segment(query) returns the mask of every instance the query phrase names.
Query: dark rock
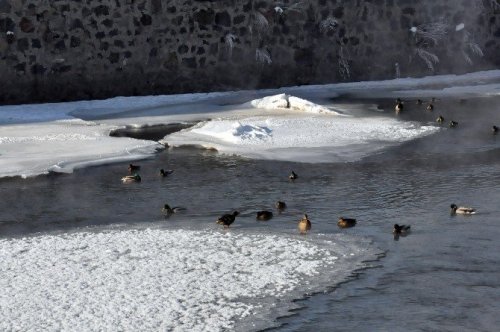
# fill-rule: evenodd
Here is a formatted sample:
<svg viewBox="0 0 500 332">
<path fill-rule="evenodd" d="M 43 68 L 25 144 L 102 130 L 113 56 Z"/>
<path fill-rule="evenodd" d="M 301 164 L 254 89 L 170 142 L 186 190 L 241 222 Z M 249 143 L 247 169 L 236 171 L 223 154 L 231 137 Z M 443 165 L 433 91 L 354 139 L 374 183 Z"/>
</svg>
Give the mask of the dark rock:
<svg viewBox="0 0 500 332">
<path fill-rule="evenodd" d="M 196 22 L 201 25 L 210 25 L 213 23 L 215 14 L 213 10 L 211 9 L 202 9 L 194 13 L 193 17 Z"/>
<path fill-rule="evenodd" d="M 246 18 L 246 16 L 242 15 L 238 15 L 233 18 L 233 25 L 237 25 L 242 23 L 245 22 Z"/>
<path fill-rule="evenodd" d="M 76 29 L 80 29 L 84 30 L 84 27 L 82 21 L 79 19 L 73 19 L 70 25 L 70 29 L 71 31 Z"/>
<path fill-rule="evenodd" d="M 179 46 L 178 50 L 179 54 L 185 54 L 189 51 L 189 47 L 186 45 L 183 45 Z"/>
<path fill-rule="evenodd" d="M 101 31 L 99 33 L 98 31 L 95 35 L 96 38 L 99 39 L 103 39 L 105 37 L 105 33 Z"/>
<path fill-rule="evenodd" d="M 10 6 L 9 1 L 5 0 L 0 0 L 0 13 L 10 13 L 11 9 L 11 4 Z"/>
<path fill-rule="evenodd" d="M 123 41 L 121 40 L 114 40 L 114 46 L 121 48 L 125 48 L 125 45 Z"/>
<path fill-rule="evenodd" d="M 24 62 L 22 63 L 20 63 L 14 66 L 14 69 L 18 72 L 25 72 L 26 68 L 26 63 Z"/>
<path fill-rule="evenodd" d="M 76 37 L 77 36 L 72 36 L 70 40 L 70 47 L 72 48 L 80 46 L 81 42 L 80 38 Z"/>
<path fill-rule="evenodd" d="M 31 40 L 32 44 L 31 47 L 34 48 L 39 48 L 43 47 L 41 45 L 41 41 L 38 39 L 33 39 Z"/>
<path fill-rule="evenodd" d="M 215 24 L 222 26 L 229 27 L 231 26 L 231 19 L 230 15 L 226 12 L 220 12 L 222 13 L 217 13 L 215 16 Z"/>
<path fill-rule="evenodd" d="M 162 1 L 160 0 L 151 0 L 151 9 L 153 14 L 160 14 L 162 11 Z"/>
<path fill-rule="evenodd" d="M 93 12 L 94 12 L 96 16 L 100 16 L 104 15 L 105 16 L 109 15 L 109 7 L 108 7 L 104 5 L 100 5 L 98 6 L 93 8 Z"/>
<path fill-rule="evenodd" d="M 196 59 L 195 57 L 192 57 L 188 58 L 183 58 L 182 60 L 182 64 L 189 68 L 194 69 L 198 68 L 197 67 Z"/>
<path fill-rule="evenodd" d="M 29 49 L 29 45 L 28 38 L 22 38 L 17 40 L 17 47 L 18 51 L 23 52 L 27 51 Z"/>
<path fill-rule="evenodd" d="M 26 33 L 30 33 L 34 31 L 35 29 L 35 28 L 32 22 L 28 18 L 24 17 L 23 17 L 20 22 L 19 25 L 21 30 Z"/>
<path fill-rule="evenodd" d="M 60 40 L 54 45 L 54 48 L 60 51 L 64 51 L 66 48 L 66 44 L 64 39 Z"/>
<path fill-rule="evenodd" d="M 39 64 L 34 64 L 31 68 L 31 73 L 34 75 L 42 75 L 46 72 L 46 68 L 43 66 Z"/>
<path fill-rule="evenodd" d="M 11 18 L 7 17 L 4 18 L 0 17 L 0 31 L 1 33 L 5 33 L 9 31 L 14 31 L 15 29 L 15 24 L 13 20 Z"/>
<path fill-rule="evenodd" d="M 115 52 L 111 52 L 108 59 L 109 59 L 110 63 L 112 63 L 113 64 L 118 62 L 120 58 L 120 54 Z"/>
<path fill-rule="evenodd" d="M 144 26 L 148 26 L 152 24 L 152 17 L 150 15 L 144 14 L 143 14 L 140 19 L 142 25 Z"/>
<path fill-rule="evenodd" d="M 103 25 L 109 28 L 111 28 L 112 27 L 114 22 L 110 19 L 108 18 L 104 20 L 100 23 Z"/>
</svg>

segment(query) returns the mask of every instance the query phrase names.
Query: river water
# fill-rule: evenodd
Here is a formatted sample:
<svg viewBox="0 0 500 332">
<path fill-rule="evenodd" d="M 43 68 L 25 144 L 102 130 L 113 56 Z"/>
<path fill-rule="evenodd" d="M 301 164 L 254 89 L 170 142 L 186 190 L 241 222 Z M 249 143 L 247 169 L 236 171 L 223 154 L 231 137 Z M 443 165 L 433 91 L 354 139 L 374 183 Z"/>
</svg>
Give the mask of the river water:
<svg viewBox="0 0 500 332">
<path fill-rule="evenodd" d="M 343 233 L 371 239 L 380 252 L 379 259 L 369 264 L 372 268 L 359 271 L 346 283 L 332 286 L 328 291 L 297 300 L 301 309 L 277 320 L 273 331 L 496 331 L 500 325 L 500 226 L 500 136 L 491 134 L 491 125 L 500 123 L 499 98 L 479 98 L 465 101 L 453 100 L 438 100 L 432 113 L 410 101 L 400 118 L 432 124 L 439 113 L 447 119 L 442 130 L 430 136 L 389 148 L 377 154 L 352 163 L 322 163 L 318 164 L 252 160 L 194 148 L 168 149 L 141 163 L 142 184 L 124 186 L 119 179 L 127 173 L 127 164 L 123 163 L 80 169 L 71 174 L 54 174 L 26 179 L 0 179 L 1 211 L 0 230 L 3 238 L 17 237 L 43 232 L 63 232 L 97 225 L 163 223 L 177 229 L 196 229 L 213 222 L 219 214 L 237 210 L 242 214 L 231 228 L 275 234 L 295 233 L 297 221 L 301 214 L 308 213 L 315 233 Z M 288 208 L 268 222 L 255 222 L 255 211 L 272 208 L 276 200 L 286 201 Z M 451 216 L 449 205 L 473 205 L 479 212 L 473 216 Z M 167 201 L 172 206 L 187 207 L 184 213 L 164 218 L 160 210 Z M 393 238 L 392 229 L 394 223 L 411 225 L 412 232 L 407 237 Z M 341 230 L 335 225 L 339 216 L 355 218 L 359 221 L 355 228 Z M 385 116 L 393 116 L 393 100 L 376 100 Z M 157 173 L 160 168 L 175 170 L 171 176 L 160 179 Z M 286 178 L 293 169 L 300 177 L 292 182 Z M 446 124 L 452 119 L 460 124 L 451 130 Z"/>
</svg>

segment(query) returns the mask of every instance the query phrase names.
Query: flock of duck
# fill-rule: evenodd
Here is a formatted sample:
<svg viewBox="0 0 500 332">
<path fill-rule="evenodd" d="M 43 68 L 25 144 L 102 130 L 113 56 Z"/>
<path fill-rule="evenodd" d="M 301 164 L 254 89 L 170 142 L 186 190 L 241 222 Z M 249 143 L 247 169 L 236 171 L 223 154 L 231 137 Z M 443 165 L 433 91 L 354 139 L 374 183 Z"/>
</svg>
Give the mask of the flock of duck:
<svg viewBox="0 0 500 332">
<path fill-rule="evenodd" d="M 125 176 L 121 179 L 123 183 L 141 182 L 141 176 L 137 173 L 140 169 L 140 165 L 129 164 L 128 170 L 131 174 Z M 223 215 L 217 219 L 216 223 L 221 225 L 225 228 L 229 228 L 235 221 L 240 212 L 235 211 L 232 213 Z M 307 214 L 304 214 L 302 218 L 298 222 L 298 229 L 301 234 L 306 234 L 311 230 L 312 224 Z M 476 213 L 476 209 L 469 207 L 459 207 L 455 204 L 451 204 L 451 214 L 471 215 Z M 400 236 L 406 236 L 410 232 L 411 226 L 409 225 L 404 225 L 394 224 L 393 229 L 393 233 L 396 239 Z M 357 220 L 353 218 L 348 218 L 340 217 L 337 224 L 339 228 L 348 228 L 353 227 L 357 224 Z M 168 204 L 165 204 L 162 210 L 165 216 L 168 217 L 176 213 L 186 210 L 184 207 L 172 207 Z M 273 218 L 273 212 L 266 210 L 256 211 L 256 219 L 260 221 L 267 221 Z M 282 201 L 277 201 L 275 204 L 275 208 L 281 212 L 287 207 L 286 203 Z M 172 170 L 168 170 L 160 169 L 159 174 L 160 177 L 166 177 L 174 172 Z M 298 179 L 298 175 L 292 170 L 288 178 L 291 181 Z"/>
<path fill-rule="evenodd" d="M 404 109 L 404 102 L 399 98 L 397 98 L 395 108 L 394 106 L 395 113 L 399 115 Z M 433 98 L 427 103 L 426 109 L 427 111 L 432 112 L 434 111 L 434 104 L 436 100 L 437 99 Z M 444 116 L 440 115 L 436 118 L 436 122 L 442 125 L 445 121 Z M 451 119 L 448 125 L 450 128 L 454 128 L 458 126 L 458 122 Z M 493 125 L 491 129 L 491 130 L 493 134 L 497 134 L 499 131 L 499 127 L 495 125 Z M 422 99 L 417 99 L 416 102 L 417 105 L 422 105 L 423 103 Z M 465 100 L 461 100 L 462 104 Z"/>
</svg>

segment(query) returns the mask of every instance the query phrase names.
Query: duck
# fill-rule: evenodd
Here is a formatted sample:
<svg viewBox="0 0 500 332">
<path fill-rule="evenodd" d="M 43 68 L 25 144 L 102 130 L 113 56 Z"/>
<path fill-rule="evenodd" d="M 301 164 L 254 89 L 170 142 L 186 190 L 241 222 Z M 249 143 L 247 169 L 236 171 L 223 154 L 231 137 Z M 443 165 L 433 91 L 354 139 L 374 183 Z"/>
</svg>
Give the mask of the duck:
<svg viewBox="0 0 500 332">
<path fill-rule="evenodd" d="M 406 235 L 410 230 L 411 226 L 409 225 L 402 225 L 394 224 L 393 231 L 394 234 L 401 235 Z"/>
<path fill-rule="evenodd" d="M 289 179 L 292 180 L 294 180 L 298 178 L 298 176 L 292 169 L 290 176 L 289 174 Z"/>
<path fill-rule="evenodd" d="M 436 118 L 436 122 L 441 123 L 445 122 L 444 121 L 444 117 L 441 115 L 440 115 Z"/>
<path fill-rule="evenodd" d="M 347 228 L 354 227 L 358 220 L 350 218 L 346 218 L 340 217 L 337 224 L 341 228 Z"/>
<path fill-rule="evenodd" d="M 495 125 L 493 125 L 492 128 L 492 132 L 493 134 L 497 134 L 499 130 L 499 128 Z"/>
<path fill-rule="evenodd" d="M 451 128 L 455 128 L 458 124 L 458 122 L 452 120 L 451 122 L 450 120 L 449 127 Z"/>
<path fill-rule="evenodd" d="M 286 207 L 286 203 L 282 201 L 278 201 L 275 203 L 275 207 L 279 210 L 280 210 L 280 211 L 285 209 Z"/>
<path fill-rule="evenodd" d="M 162 177 L 166 177 L 174 172 L 172 171 L 174 170 L 168 170 L 160 169 L 159 174 Z"/>
<path fill-rule="evenodd" d="M 298 227 L 300 234 L 306 234 L 311 228 L 311 222 L 308 218 L 307 214 L 304 214 L 303 218 L 299 221 L 298 226 Z"/>
<path fill-rule="evenodd" d="M 224 214 L 223 216 L 219 217 L 216 223 L 224 226 L 224 228 L 228 228 L 235 220 L 236 216 L 240 215 L 238 211 L 235 211 L 231 214 Z"/>
<path fill-rule="evenodd" d="M 423 103 L 423 101 L 421 99 L 417 99 L 416 104 L 418 105 L 422 105 Z"/>
<path fill-rule="evenodd" d="M 181 207 L 171 207 L 167 204 L 166 203 L 162 209 L 162 210 L 166 215 L 170 215 L 185 210 L 185 208 Z"/>
<path fill-rule="evenodd" d="M 256 214 L 256 219 L 258 220 L 265 221 L 269 220 L 273 217 L 273 213 L 270 211 L 262 210 L 264 211 L 258 211 Z"/>
<path fill-rule="evenodd" d="M 130 173 L 140 170 L 140 166 L 138 165 L 129 164 L 128 169 Z"/>
<path fill-rule="evenodd" d="M 434 108 L 433 104 L 431 103 L 429 103 L 426 108 L 426 110 L 432 112 Z"/>
<path fill-rule="evenodd" d="M 121 181 L 124 183 L 140 182 L 141 180 L 141 178 L 139 174 L 136 173 L 132 175 L 128 175 L 124 177 L 122 177 Z"/>
<path fill-rule="evenodd" d="M 469 207 L 459 207 L 455 204 L 451 204 L 451 213 L 452 215 L 456 214 L 471 215 L 476 213 L 476 209 Z"/>
<path fill-rule="evenodd" d="M 404 107 L 402 102 L 400 101 L 398 101 L 395 106 L 395 110 L 396 114 L 398 114 L 402 111 Z"/>
</svg>

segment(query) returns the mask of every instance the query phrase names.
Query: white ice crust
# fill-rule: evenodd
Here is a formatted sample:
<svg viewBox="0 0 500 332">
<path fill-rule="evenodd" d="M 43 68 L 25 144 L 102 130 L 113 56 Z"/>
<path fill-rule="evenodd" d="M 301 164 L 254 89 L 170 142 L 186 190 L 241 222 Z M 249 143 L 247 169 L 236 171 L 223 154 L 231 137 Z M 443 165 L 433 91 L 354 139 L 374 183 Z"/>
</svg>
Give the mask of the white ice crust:
<svg viewBox="0 0 500 332">
<path fill-rule="evenodd" d="M 85 232 L 0 240 L 0 317 L 0 331 L 64 330 L 71 331 L 215 331 L 234 328 L 237 323 L 247 322 L 241 328 L 248 330 L 270 325 L 276 314 L 292 305 L 290 300 L 306 293 L 319 290 L 342 281 L 356 268 L 363 266 L 361 261 L 373 257 L 371 245 L 340 236 L 320 235 L 304 237 L 288 235 L 236 234 L 226 232 L 151 229 L 117 230 L 101 232 Z"/>
<path fill-rule="evenodd" d="M 34 176 L 52 171 L 61 172 L 71 172 L 76 168 L 105 163 L 134 160 L 148 157 L 163 147 L 158 143 L 127 138 L 109 138 L 110 131 L 126 126 L 141 126 L 213 119 L 185 132 L 166 137 L 165 142 L 176 145 L 193 144 L 217 148 L 220 152 L 258 158 L 313 162 L 325 162 L 354 160 L 378 151 L 387 146 L 433 133 L 435 128 L 378 117 L 360 116 L 361 106 L 336 104 L 332 98 L 345 93 L 361 98 L 391 97 L 460 96 L 459 97 L 500 95 L 500 69 L 461 75 L 445 75 L 420 78 L 402 78 L 393 80 L 343 83 L 337 84 L 290 87 L 281 89 L 139 97 L 118 97 L 109 99 L 61 103 L 5 106 L 0 106 L 0 177 L 13 176 Z"/>
</svg>

